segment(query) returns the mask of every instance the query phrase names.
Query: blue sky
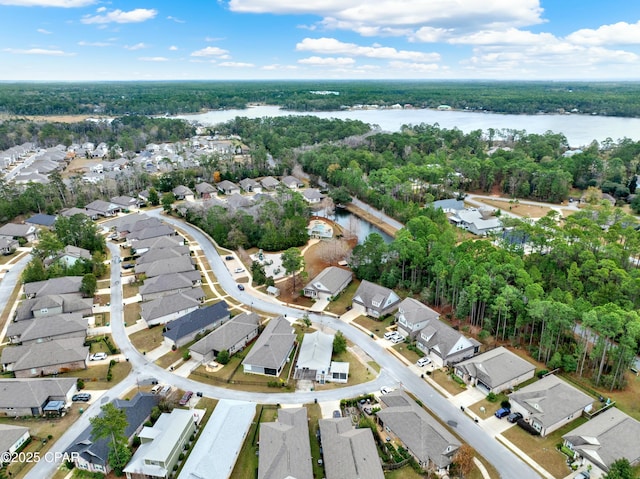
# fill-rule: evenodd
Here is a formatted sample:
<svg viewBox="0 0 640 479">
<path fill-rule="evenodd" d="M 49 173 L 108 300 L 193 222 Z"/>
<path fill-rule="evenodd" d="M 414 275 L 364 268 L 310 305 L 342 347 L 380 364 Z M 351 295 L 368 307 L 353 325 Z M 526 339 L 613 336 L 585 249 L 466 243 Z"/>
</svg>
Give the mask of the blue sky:
<svg viewBox="0 0 640 479">
<path fill-rule="evenodd" d="M 123 80 L 328 79 L 505 79 L 528 80 L 640 80 L 640 2 L 633 0 L 173 0 L 0 0 L 0 80 Z"/>
</svg>

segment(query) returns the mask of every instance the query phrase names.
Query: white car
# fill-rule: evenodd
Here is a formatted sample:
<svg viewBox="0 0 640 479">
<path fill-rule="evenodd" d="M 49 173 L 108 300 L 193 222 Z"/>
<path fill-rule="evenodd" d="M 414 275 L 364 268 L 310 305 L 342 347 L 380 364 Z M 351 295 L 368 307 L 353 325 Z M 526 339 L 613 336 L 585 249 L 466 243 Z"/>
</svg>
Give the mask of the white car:
<svg viewBox="0 0 640 479">
<path fill-rule="evenodd" d="M 234 273 L 241 273 L 245 271 L 244 268 L 236 268 L 234 271 Z"/>
<path fill-rule="evenodd" d="M 107 359 L 108 355 L 104 352 L 100 352 L 98 353 L 92 354 L 89 359 L 91 360 L 89 361 L 95 361 Z"/>
<path fill-rule="evenodd" d="M 384 334 L 384 338 L 388 340 L 390 340 L 394 337 L 398 335 L 398 333 L 394 331 L 389 331 Z"/>
<path fill-rule="evenodd" d="M 418 367 L 422 367 L 431 363 L 431 359 L 427 357 L 423 357 L 419 359 L 416 364 Z"/>
<path fill-rule="evenodd" d="M 388 394 L 393 391 L 392 390 L 391 388 L 385 386 L 380 389 L 380 393 L 383 395 Z"/>
<path fill-rule="evenodd" d="M 399 334 L 398 334 L 389 340 L 395 344 L 397 344 L 403 342 L 404 342 L 404 337 Z"/>
</svg>

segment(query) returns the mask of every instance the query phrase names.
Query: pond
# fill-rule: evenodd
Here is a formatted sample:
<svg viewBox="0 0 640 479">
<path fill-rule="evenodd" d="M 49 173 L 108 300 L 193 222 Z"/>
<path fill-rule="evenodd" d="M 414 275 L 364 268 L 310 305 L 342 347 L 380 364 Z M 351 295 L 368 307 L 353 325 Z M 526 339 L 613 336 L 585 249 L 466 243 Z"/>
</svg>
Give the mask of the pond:
<svg viewBox="0 0 640 479">
<path fill-rule="evenodd" d="M 371 233 L 376 233 L 380 234 L 386 243 L 390 243 L 393 239 L 391 236 L 384 232 L 374 225 L 367 221 L 343 209 L 337 209 L 333 215 L 327 217 L 339 225 L 345 230 L 358 237 L 358 244 L 362 244 Z"/>
</svg>

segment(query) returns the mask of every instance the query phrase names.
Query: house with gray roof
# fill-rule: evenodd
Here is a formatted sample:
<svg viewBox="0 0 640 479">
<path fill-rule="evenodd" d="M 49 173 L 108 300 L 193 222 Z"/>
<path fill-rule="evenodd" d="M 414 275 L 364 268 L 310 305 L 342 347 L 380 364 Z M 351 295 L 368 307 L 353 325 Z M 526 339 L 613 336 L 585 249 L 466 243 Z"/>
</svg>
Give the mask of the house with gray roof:
<svg viewBox="0 0 640 479">
<path fill-rule="evenodd" d="M 0 227 L 0 236 L 5 236 L 10 237 L 16 240 L 22 238 L 28 242 L 31 242 L 37 239 L 37 230 L 36 226 L 29 224 L 24 224 L 8 223 Z"/>
<path fill-rule="evenodd" d="M 95 200 L 85 206 L 85 210 L 91 215 L 92 219 L 96 219 L 100 216 L 105 217 L 110 217 L 114 216 L 121 211 L 122 207 L 113 203 L 100 200 Z"/>
<path fill-rule="evenodd" d="M 135 274 L 138 279 L 143 275 L 147 278 L 151 278 L 162 275 L 173 273 L 179 273 L 191 271 L 195 270 L 194 263 L 194 259 L 189 256 L 179 256 L 177 257 L 169 258 L 146 263 L 138 264 L 135 267 Z"/>
<path fill-rule="evenodd" d="M 29 319 L 69 313 L 78 313 L 82 316 L 89 316 L 93 314 L 93 298 L 83 298 L 80 293 L 70 293 L 66 294 L 39 296 L 35 298 L 23 300 L 16 309 L 14 317 L 14 321 L 20 321 Z"/>
<path fill-rule="evenodd" d="M 319 419 L 319 426 L 323 455 L 323 462 L 326 479 L 350 479 L 355 478 L 384 479 L 384 474 L 371 428 L 354 428 L 350 418 L 341 418 Z"/>
<path fill-rule="evenodd" d="M 333 353 L 333 345 L 334 335 L 329 334 L 319 331 L 314 331 L 316 332 L 304 334 L 303 340 L 299 350 L 298 356 L 295 367 L 294 379 L 315 381 L 324 384 L 330 377 L 331 358 Z"/>
<path fill-rule="evenodd" d="M 183 185 L 177 185 L 172 191 L 176 199 L 176 200 L 180 200 L 193 201 L 194 199 L 194 195 L 193 191 L 189 188 Z"/>
<path fill-rule="evenodd" d="M 288 478 L 305 479 L 314 479 L 312 467 L 307 414 L 306 408 L 280 408 L 278 412 L 278 418 L 276 422 L 264 422 L 260 424 L 258 479 L 284 479 Z"/>
<path fill-rule="evenodd" d="M 260 326 L 260 319 L 257 313 L 242 313 L 226 322 L 190 347 L 189 351 L 194 359 L 203 363 L 211 361 L 222 351 L 226 350 L 232 355 L 246 347 L 253 339 L 257 337 Z"/>
<path fill-rule="evenodd" d="M 241 208 L 246 208 L 252 206 L 254 203 L 254 198 L 249 196 L 243 196 L 238 193 L 234 193 L 226 198 L 226 205 L 230 208 L 234 210 Z"/>
<path fill-rule="evenodd" d="M 468 338 L 461 333 L 445 323 L 438 319 L 429 319 L 416 336 L 416 346 L 427 355 L 431 355 L 432 358 L 443 365 L 449 365 L 470 358 L 478 352 L 481 344 L 473 338 Z M 402 335 L 406 330 L 399 327 L 398 330 Z"/>
<path fill-rule="evenodd" d="M 206 182 L 202 182 L 195 185 L 195 190 L 197 198 L 205 199 L 209 199 L 217 194 L 217 188 L 210 184 Z"/>
<path fill-rule="evenodd" d="M 51 215 L 39 213 L 32 216 L 26 220 L 25 219 L 25 224 L 29 224 L 43 227 L 48 228 L 52 228 L 55 223 L 57 218 L 55 215 Z"/>
<path fill-rule="evenodd" d="M 181 246 L 185 245 L 185 241 L 183 237 L 179 235 L 173 235 L 169 236 L 162 236 L 141 240 L 135 241 L 132 246 L 135 255 L 142 255 L 151 250 L 166 248 L 173 248 L 176 246 Z"/>
<path fill-rule="evenodd" d="M 164 236 L 172 236 L 177 235 L 177 232 L 171 227 L 165 224 L 160 225 L 146 228 L 129 233 L 126 235 L 127 243 L 132 247 L 136 248 L 136 242 Z"/>
<path fill-rule="evenodd" d="M 51 401 L 62 401 L 70 404 L 72 396 L 77 392 L 77 383 L 76 378 L 6 378 L 0 381 L 0 414 L 11 417 L 30 416 L 42 416 L 44 407 Z"/>
<path fill-rule="evenodd" d="M 166 324 L 163 334 L 164 342 L 171 347 L 180 347 L 192 341 L 199 335 L 203 335 L 220 326 L 230 319 L 230 315 L 228 305 L 224 300 L 220 302 L 201 308 L 192 311 Z"/>
<path fill-rule="evenodd" d="M 96 473 L 108 474 L 111 470 L 108 463 L 108 455 L 110 438 L 103 438 L 95 441 L 91 435 L 92 429 L 90 425 L 80 433 L 73 442 L 65 451 L 67 455 L 74 458 L 73 462 L 78 469 Z M 152 409 L 160 402 L 160 396 L 148 393 L 138 392 L 131 400 L 115 399 L 111 401 L 117 409 L 124 411 L 127 421 L 127 425 L 125 429 L 125 435 L 129 441 L 142 430 L 145 422 L 149 420 Z"/>
<path fill-rule="evenodd" d="M 6 255 L 10 254 L 16 250 L 19 246 L 19 241 L 10 236 L 0 236 L 0 254 Z"/>
<path fill-rule="evenodd" d="M 184 272 L 167 274 L 146 279 L 143 285 L 139 288 L 139 292 L 143 301 L 149 301 L 163 296 L 169 294 L 177 293 L 201 285 L 201 276 L 198 270 Z"/>
<path fill-rule="evenodd" d="M 543 437 L 575 419 L 581 416 L 583 412 L 588 412 L 593 408 L 594 399 L 568 383 L 554 375 L 549 375 L 509 395 L 512 412 L 521 412 L 524 420 L 540 433 Z"/>
<path fill-rule="evenodd" d="M 479 236 L 486 236 L 492 233 L 497 232 L 502 230 L 502 224 L 499 218 L 492 216 L 486 217 L 486 214 L 477 209 L 473 208 L 458 211 L 448 218 L 455 225 Z"/>
<path fill-rule="evenodd" d="M 325 195 L 321 193 L 318 189 L 314 188 L 307 188 L 302 191 L 302 196 L 308 203 L 313 204 L 317 204 L 321 202 L 325 197 Z"/>
<path fill-rule="evenodd" d="M 5 371 L 12 371 L 16 378 L 36 377 L 87 368 L 86 362 L 90 348 L 84 346 L 84 337 L 59 339 L 42 342 L 33 342 L 27 345 L 13 346 L 4 348 L 0 357 L 1 362 Z"/>
<path fill-rule="evenodd" d="M 240 194 L 241 190 L 239 186 L 232 182 L 228 180 L 223 180 L 216 184 L 217 190 L 221 193 L 225 195 Z"/>
<path fill-rule="evenodd" d="M 329 300 L 338 296 L 349 284 L 352 280 L 352 272 L 335 266 L 331 266 L 326 268 L 308 283 L 304 288 L 304 296 L 316 299 L 325 300 Z"/>
<path fill-rule="evenodd" d="M 251 350 L 242 362 L 245 373 L 261 374 L 275 376 L 279 376 L 284 368 L 291 353 L 295 345 L 296 337 L 294 330 L 289 322 L 286 318 L 280 316 L 270 320 Z"/>
<path fill-rule="evenodd" d="M 24 291 L 27 298 L 33 298 L 41 296 L 56 294 L 79 293 L 82 280 L 82 276 L 66 276 L 64 277 L 54 278 L 37 282 L 27 283 L 24 286 Z"/>
<path fill-rule="evenodd" d="M 282 178 L 281 181 L 284 185 L 291 189 L 296 189 L 301 188 L 304 186 L 304 182 L 293 176 L 289 175 Z"/>
<path fill-rule="evenodd" d="M 142 303 L 140 317 L 150 326 L 161 324 L 165 324 L 197 309 L 201 305 L 206 295 L 200 286 L 171 294 L 166 295 L 148 302 Z"/>
<path fill-rule="evenodd" d="M 79 338 L 86 339 L 87 332 L 88 320 L 79 313 L 67 314 L 36 318 L 22 321 L 12 322 L 7 326 L 6 336 L 10 342 L 15 344 L 20 343 L 25 345 L 35 342 L 49 341 L 54 339 L 75 338 Z"/>
<path fill-rule="evenodd" d="M 243 190 L 248 193 L 262 193 L 262 185 L 254 179 L 249 178 L 245 178 L 240 180 L 239 184 L 242 189 Z"/>
<path fill-rule="evenodd" d="M 390 289 L 365 280 L 363 280 L 354 294 L 352 301 L 352 307 L 361 311 L 366 315 L 377 318 L 393 313 L 400 303 L 400 299 L 396 293 Z"/>
<path fill-rule="evenodd" d="M 92 261 L 92 256 L 89 250 L 71 245 L 66 245 L 62 251 L 55 259 L 69 267 L 73 266 L 77 262 L 81 260 L 85 260 Z"/>
<path fill-rule="evenodd" d="M 444 199 L 442 200 L 435 201 L 426 205 L 428 207 L 430 207 L 436 210 L 438 209 L 442 209 L 444 213 L 455 213 L 465 209 L 464 202 L 465 201 L 453 199 Z"/>
<path fill-rule="evenodd" d="M 271 191 L 276 189 L 280 184 L 278 180 L 271 176 L 268 176 L 261 179 L 260 183 L 264 189 Z"/>
<path fill-rule="evenodd" d="M 475 386 L 485 394 L 492 393 L 497 394 L 508 389 L 512 389 L 519 384 L 534 377 L 535 366 L 502 346 L 455 364 L 454 373 L 468 384 Z"/>
<path fill-rule="evenodd" d="M 31 437 L 30 435 L 29 428 L 20 426 L 4 424 L 0 424 L 0 457 L 12 457 L 6 454 L 12 454 L 19 450 L 23 444 L 27 443 Z"/>
<path fill-rule="evenodd" d="M 565 446 L 574 451 L 575 455 L 584 463 L 607 473 L 611 465 L 617 460 L 623 458 L 627 459 L 632 466 L 637 466 L 640 462 L 640 422 L 614 407 L 612 407 L 562 436 Z"/>
<path fill-rule="evenodd" d="M 376 419 L 387 434 L 403 445 L 412 455 L 423 469 L 432 470 L 441 475 L 447 473 L 453 457 L 461 445 L 459 441 L 435 419 L 430 415 L 402 390 L 397 390 L 380 397 L 381 410 L 376 414 Z"/>
<path fill-rule="evenodd" d="M 135 198 L 128 196 L 125 195 L 121 196 L 117 196 L 110 199 L 111 203 L 122 207 L 122 208 L 130 210 L 139 208 L 142 202 L 139 198 Z"/>
<path fill-rule="evenodd" d="M 141 254 L 136 259 L 136 264 L 138 265 L 152 263 L 156 261 L 164 261 L 180 257 L 189 257 L 191 254 L 189 247 L 185 245 L 176 245 L 176 246 L 164 248 L 155 248 L 148 250 Z"/>
<path fill-rule="evenodd" d="M 91 218 L 91 214 L 84 209 L 75 207 L 73 207 L 64 210 L 60 212 L 60 215 L 66 217 L 72 217 L 78 214 Z"/>
<path fill-rule="evenodd" d="M 412 298 L 406 298 L 399 304 L 396 316 L 396 323 L 398 327 L 398 331 L 404 338 L 409 337 L 413 340 L 417 337 L 421 329 L 427 326 L 430 321 L 437 321 L 441 315 L 422 303 Z"/>
</svg>

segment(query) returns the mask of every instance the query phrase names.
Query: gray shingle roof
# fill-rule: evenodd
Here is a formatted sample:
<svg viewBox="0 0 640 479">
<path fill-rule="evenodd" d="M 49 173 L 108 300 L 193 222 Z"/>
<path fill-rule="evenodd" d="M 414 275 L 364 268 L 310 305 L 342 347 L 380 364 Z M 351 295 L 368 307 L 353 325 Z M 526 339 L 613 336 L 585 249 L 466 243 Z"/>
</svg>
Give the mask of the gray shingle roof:
<svg viewBox="0 0 640 479">
<path fill-rule="evenodd" d="M 24 221 L 27 223 L 44 226 L 49 227 L 53 226 L 56 220 L 56 216 L 52 215 L 42 214 L 36 214 Z"/>
<path fill-rule="evenodd" d="M 391 289 L 382 286 L 365 280 L 363 280 L 356 291 L 353 297 L 353 302 L 361 304 L 370 309 L 381 311 L 385 309 L 385 305 L 387 301 L 399 303 L 400 299 Z M 373 303 L 379 303 L 381 306 L 374 306 Z"/>
<path fill-rule="evenodd" d="M 35 232 L 35 228 L 33 225 L 23 224 L 8 223 L 0 227 L 0 235 L 4 236 L 17 237 L 24 237 Z"/>
<path fill-rule="evenodd" d="M 165 224 L 161 224 L 161 225 L 149 227 L 131 232 L 125 237 L 130 241 L 138 241 L 165 236 L 169 236 L 176 235 L 176 231 L 171 227 Z"/>
<path fill-rule="evenodd" d="M 269 189 L 273 189 L 277 187 L 280 183 L 278 180 L 270 176 L 269 176 L 260 180 L 261 185 L 265 188 Z"/>
<path fill-rule="evenodd" d="M 535 366 L 507 349 L 503 347 L 498 347 L 467 360 L 461 362 L 456 365 L 456 369 L 460 369 L 488 386 L 492 389 L 496 387 L 511 381 L 531 371 L 535 370 Z"/>
<path fill-rule="evenodd" d="M 49 397 L 63 397 L 67 395 L 69 391 L 75 388 L 76 378 L 8 378 L 0 380 L 0 408 L 41 408 Z"/>
<path fill-rule="evenodd" d="M 79 337 L 86 337 L 87 326 L 88 320 L 79 313 L 58 315 L 10 323 L 7 329 L 7 336 L 13 336 L 18 335 L 23 343 L 40 339 L 57 338 L 68 336 Z"/>
<path fill-rule="evenodd" d="M 205 355 L 213 351 L 221 351 L 230 349 L 244 338 L 258 329 L 260 321 L 259 316 L 255 313 L 243 313 L 232 318 L 227 322 L 210 333 L 192 346 L 189 350 Z"/>
<path fill-rule="evenodd" d="M 217 190 L 214 186 L 206 182 L 201 182 L 203 183 L 198 183 L 195 187 L 196 192 L 200 194 L 209 193 L 215 193 Z"/>
<path fill-rule="evenodd" d="M 195 270 L 186 272 L 167 274 L 147 279 L 139 289 L 140 295 L 145 295 L 168 291 L 173 291 L 190 287 L 192 287 L 194 282 L 201 279 L 200 272 Z"/>
<path fill-rule="evenodd" d="M 134 247 L 136 250 L 147 249 L 152 249 L 169 248 L 173 247 L 177 245 L 184 245 L 184 237 L 177 235 L 173 235 L 171 236 L 161 236 L 143 240 L 139 240 L 135 242 Z"/>
<path fill-rule="evenodd" d="M 286 360 L 293 347 L 296 337 L 292 327 L 288 320 L 281 316 L 270 320 L 266 327 L 242 363 L 267 368 L 279 369 Z"/>
<path fill-rule="evenodd" d="M 147 263 L 137 264 L 135 267 L 135 271 L 136 275 L 143 274 L 148 278 L 149 278 L 172 273 L 180 273 L 194 270 L 194 261 L 190 256 L 186 255 L 159 260 Z"/>
<path fill-rule="evenodd" d="M 335 266 L 330 266 L 323 270 L 304 287 L 304 289 L 313 289 L 317 291 L 327 293 L 334 296 L 340 292 L 340 289 L 344 283 L 351 280 L 352 276 L 352 272 Z"/>
<path fill-rule="evenodd" d="M 35 342 L 27 345 L 7 347 L 2 351 L 2 355 L 0 361 L 4 364 L 9 364 L 13 363 L 13 371 L 20 371 L 35 368 L 58 365 L 73 362 L 86 360 L 88 356 L 89 348 L 83 345 L 85 339 L 81 337 L 79 338 L 73 338 L 47 341 L 39 343 Z"/>
<path fill-rule="evenodd" d="M 229 318 L 228 304 L 224 301 L 220 302 L 191 312 L 167 324 L 163 336 L 175 341 L 195 332 L 211 328 L 221 321 Z"/>
<path fill-rule="evenodd" d="M 30 296 L 32 295 L 41 296 L 54 294 L 79 293 L 82 280 L 82 276 L 66 276 L 37 282 L 27 283 L 24 286 L 25 295 Z"/>
<path fill-rule="evenodd" d="M 142 303 L 141 316 L 145 321 L 151 321 L 164 316 L 191 308 L 198 307 L 200 303 L 200 299 L 206 296 L 202 288 L 197 287 L 173 294 L 170 294 L 148 302 Z"/>
<path fill-rule="evenodd" d="M 53 307 L 62 305 L 62 313 L 71 313 L 80 312 L 84 314 L 89 314 L 92 312 L 93 298 L 83 298 L 80 293 L 67 293 L 69 294 L 36 296 L 34 299 L 26 299 L 21 302 L 17 308 L 14 320 L 19 321 L 30 319 L 34 317 L 33 311 L 40 311 L 46 307 Z"/>
<path fill-rule="evenodd" d="M 0 453 L 7 452 L 25 433 L 29 431 L 29 428 L 21 426 L 10 425 L 4 424 L 0 424 Z"/>
</svg>

